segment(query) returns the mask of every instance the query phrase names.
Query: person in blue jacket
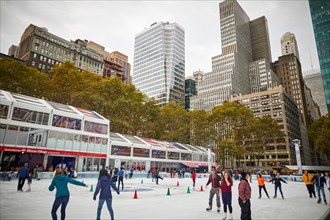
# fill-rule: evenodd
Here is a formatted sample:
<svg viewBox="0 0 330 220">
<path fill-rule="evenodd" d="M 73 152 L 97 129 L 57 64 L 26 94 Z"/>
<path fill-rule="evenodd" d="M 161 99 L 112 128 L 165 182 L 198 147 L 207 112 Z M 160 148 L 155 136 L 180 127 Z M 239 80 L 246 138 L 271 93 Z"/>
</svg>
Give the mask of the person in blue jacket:
<svg viewBox="0 0 330 220">
<path fill-rule="evenodd" d="M 111 187 L 118 193 L 116 194 L 120 194 L 119 190 L 113 182 L 110 177 L 109 173 L 105 169 L 101 169 L 99 175 L 98 182 L 93 196 L 93 200 L 95 201 L 98 194 L 100 192 L 98 207 L 97 212 L 97 220 L 100 220 L 101 212 L 104 202 L 108 203 L 107 204 L 107 207 L 109 211 L 112 220 L 114 219 L 114 213 L 112 207 L 112 198 Z"/>
<path fill-rule="evenodd" d="M 88 187 L 86 184 L 72 179 L 67 176 L 64 174 L 64 170 L 62 168 L 58 168 L 55 172 L 55 174 L 50 186 L 49 187 L 49 191 L 53 191 L 56 187 L 56 195 L 55 200 L 53 204 L 51 212 L 52 218 L 54 220 L 58 219 L 57 218 L 57 213 L 56 215 L 57 210 L 61 204 L 61 220 L 64 220 L 66 215 L 65 210 L 68 203 L 70 194 L 68 188 L 68 183 L 70 183 L 76 185 Z"/>
<path fill-rule="evenodd" d="M 123 167 L 121 167 L 121 169 L 118 174 L 119 177 L 118 182 L 118 189 L 120 189 L 120 182 L 122 185 L 122 192 L 124 188 L 124 184 L 123 181 L 125 172 Z"/>
<path fill-rule="evenodd" d="M 17 191 L 19 191 L 23 192 L 23 189 L 22 189 L 24 185 L 26 177 L 27 179 L 29 175 L 28 163 L 25 163 L 24 166 L 20 167 L 20 168 L 17 174 L 18 180 L 18 184 Z"/>
</svg>

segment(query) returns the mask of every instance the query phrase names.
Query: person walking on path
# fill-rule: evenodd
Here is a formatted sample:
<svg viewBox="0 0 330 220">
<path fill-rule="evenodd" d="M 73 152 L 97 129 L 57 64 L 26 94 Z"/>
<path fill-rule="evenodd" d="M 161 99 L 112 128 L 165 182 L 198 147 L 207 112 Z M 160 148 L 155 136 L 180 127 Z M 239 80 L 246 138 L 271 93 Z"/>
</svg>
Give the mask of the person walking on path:
<svg viewBox="0 0 330 220">
<path fill-rule="evenodd" d="M 123 167 L 122 167 L 118 174 L 118 178 L 119 176 L 118 181 L 118 189 L 120 189 L 120 182 L 122 186 L 122 192 L 124 188 L 124 184 L 123 181 L 125 172 Z"/>
<path fill-rule="evenodd" d="M 32 177 L 32 172 L 29 172 L 29 175 L 27 179 L 28 181 L 27 185 L 28 183 L 28 190 L 27 188 L 26 192 L 30 192 L 31 191 Z"/>
<path fill-rule="evenodd" d="M 319 192 L 322 192 L 323 200 L 324 198 L 324 203 L 327 204 L 326 198 L 324 190 L 324 185 L 326 184 L 326 180 L 323 174 L 319 171 L 312 179 L 313 182 L 315 183 L 317 192 L 318 194 L 318 198 L 319 198 L 317 202 L 317 203 L 321 203 L 321 193 Z"/>
<path fill-rule="evenodd" d="M 196 171 L 197 170 L 193 169 L 191 176 L 193 183 L 193 189 L 195 189 L 196 177 Z"/>
<path fill-rule="evenodd" d="M 17 191 L 19 191 L 23 192 L 23 189 L 22 189 L 24 185 L 26 177 L 27 179 L 29 175 L 28 163 L 24 163 L 24 166 L 20 167 L 20 168 L 17 174 L 18 180 L 18 184 Z"/>
<path fill-rule="evenodd" d="M 261 193 L 261 191 L 263 188 L 268 198 L 270 198 L 267 191 L 265 186 L 265 182 L 269 182 L 266 180 L 264 180 L 264 179 L 261 174 L 262 173 L 258 173 L 257 176 L 258 183 L 259 189 L 259 198 L 258 196 L 259 200 L 262 196 Z"/>
<path fill-rule="evenodd" d="M 312 183 L 312 178 L 313 178 L 311 174 L 306 170 L 305 169 L 304 175 L 303 173 L 302 179 L 304 182 L 307 188 L 309 195 L 309 196 L 311 199 L 313 194 L 314 198 L 316 198 L 316 197 L 314 185 L 313 181 Z"/>
<path fill-rule="evenodd" d="M 283 200 L 284 198 L 282 190 L 281 183 L 282 182 L 283 182 L 287 184 L 286 180 L 285 182 L 281 177 L 280 179 L 280 174 L 278 173 L 275 175 L 277 176 L 268 182 L 273 182 L 274 180 L 275 186 L 275 196 L 274 194 L 273 198 L 277 198 L 277 190 L 278 188 L 281 194 Z"/>
<path fill-rule="evenodd" d="M 242 177 L 238 187 L 238 191 L 239 195 L 238 201 L 241 208 L 241 220 L 251 220 L 251 205 L 250 201 L 251 197 L 251 188 L 249 184 L 250 175 L 246 172 L 242 172 L 241 174 L 241 178 Z"/>
<path fill-rule="evenodd" d="M 221 177 L 216 173 L 215 169 L 212 169 L 212 170 L 207 183 L 206 184 L 205 189 L 211 183 L 212 188 L 211 188 L 209 196 L 209 206 L 205 209 L 208 211 L 212 210 L 212 206 L 213 200 L 214 195 L 216 194 L 217 208 L 217 212 L 220 212 L 221 203 L 220 202 L 220 185 Z"/>
<path fill-rule="evenodd" d="M 223 220 L 231 220 L 233 219 L 232 212 L 232 191 L 233 181 L 228 171 L 224 171 L 224 176 L 221 181 L 220 186 L 221 191 L 225 217 L 224 216 Z M 229 212 L 228 216 L 227 214 L 227 207 L 228 205 Z"/>
<path fill-rule="evenodd" d="M 56 195 L 55 200 L 53 204 L 51 212 L 52 218 L 53 220 L 57 220 L 57 216 L 56 212 L 61 204 L 61 220 L 65 219 L 66 212 L 65 212 L 67 204 L 68 204 L 70 195 L 68 188 L 68 183 L 74 184 L 75 185 L 88 187 L 89 186 L 84 183 L 80 182 L 68 177 L 68 176 L 64 175 L 64 172 L 62 168 L 58 168 L 56 171 L 55 176 L 52 181 L 50 186 L 49 187 L 49 191 L 53 191 L 56 187 Z"/>
<path fill-rule="evenodd" d="M 98 194 L 100 192 L 98 207 L 97 212 L 97 220 L 100 220 L 101 212 L 104 202 L 108 203 L 107 204 L 107 207 L 109 211 L 111 219 L 113 220 L 114 218 L 114 213 L 112 207 L 112 198 L 111 187 L 116 191 L 118 195 L 120 194 L 119 190 L 116 186 L 112 181 L 110 176 L 107 170 L 103 169 L 101 171 L 100 169 L 98 181 L 93 197 L 94 202 L 95 201 Z"/>
</svg>

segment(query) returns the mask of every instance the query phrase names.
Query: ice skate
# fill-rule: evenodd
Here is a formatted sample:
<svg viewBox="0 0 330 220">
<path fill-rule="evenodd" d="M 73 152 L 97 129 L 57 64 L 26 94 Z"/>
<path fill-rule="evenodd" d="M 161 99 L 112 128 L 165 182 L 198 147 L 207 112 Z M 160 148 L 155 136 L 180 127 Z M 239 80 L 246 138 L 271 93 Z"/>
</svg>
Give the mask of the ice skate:
<svg viewBox="0 0 330 220">
<path fill-rule="evenodd" d="M 212 207 L 208 206 L 210 207 L 206 208 L 206 211 L 211 211 L 212 209 Z"/>
<path fill-rule="evenodd" d="M 224 213 L 225 215 L 223 219 L 223 220 L 227 220 L 228 218 L 227 217 L 227 213 Z"/>
<path fill-rule="evenodd" d="M 232 213 L 229 213 L 227 219 L 225 220 L 233 220 L 233 218 Z"/>
<path fill-rule="evenodd" d="M 317 202 L 318 204 L 321 203 L 321 199 L 320 198 Z"/>
<path fill-rule="evenodd" d="M 220 211 L 220 207 L 218 207 L 217 210 L 218 214 Z"/>
</svg>

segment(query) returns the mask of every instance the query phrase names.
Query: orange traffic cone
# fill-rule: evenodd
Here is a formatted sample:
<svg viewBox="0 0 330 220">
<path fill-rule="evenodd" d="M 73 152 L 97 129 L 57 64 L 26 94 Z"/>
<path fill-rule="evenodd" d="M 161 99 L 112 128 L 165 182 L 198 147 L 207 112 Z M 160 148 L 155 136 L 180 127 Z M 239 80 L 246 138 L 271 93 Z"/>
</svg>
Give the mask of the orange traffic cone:
<svg viewBox="0 0 330 220">
<path fill-rule="evenodd" d="M 179 180 L 177 183 L 177 186 L 179 186 Z"/>
<path fill-rule="evenodd" d="M 203 186 L 201 185 L 200 191 L 202 192 L 203 190 Z"/>
<path fill-rule="evenodd" d="M 134 195 L 133 199 L 137 199 L 138 197 L 137 196 L 137 192 L 136 189 Z"/>
</svg>

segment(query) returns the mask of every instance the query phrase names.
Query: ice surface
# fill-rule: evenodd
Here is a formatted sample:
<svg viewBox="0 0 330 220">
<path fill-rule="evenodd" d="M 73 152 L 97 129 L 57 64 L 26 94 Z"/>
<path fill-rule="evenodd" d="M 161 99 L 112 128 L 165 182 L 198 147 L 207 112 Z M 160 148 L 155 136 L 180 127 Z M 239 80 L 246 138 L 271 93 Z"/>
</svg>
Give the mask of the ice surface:
<svg viewBox="0 0 330 220">
<path fill-rule="evenodd" d="M 206 212 L 210 187 L 204 189 L 207 178 L 198 178 L 196 181 L 196 190 L 192 189 L 192 182 L 190 178 L 179 179 L 178 178 L 159 180 L 159 185 L 157 185 L 149 179 L 143 179 L 143 184 L 140 179 L 134 178 L 132 179 L 124 179 L 125 189 L 120 195 L 113 193 L 113 207 L 116 219 L 222 219 L 224 216 L 222 205 L 220 214 L 216 212 L 216 202 L 214 197 L 213 208 L 211 212 Z M 262 199 L 258 199 L 258 190 L 257 181 L 251 182 L 252 194 L 251 204 L 252 208 L 252 219 L 318 219 L 330 209 L 330 206 L 323 203 L 317 205 L 317 199 L 309 198 L 306 186 L 300 182 L 290 182 L 282 185 L 284 196 L 284 201 L 279 195 L 277 199 L 272 198 L 274 194 L 274 185 L 270 183 L 266 183 L 266 187 L 272 199 L 267 198 L 264 193 Z M 50 211 L 55 197 L 55 192 L 49 192 L 48 187 L 51 181 L 50 179 L 43 179 L 39 181 L 33 180 L 31 192 L 17 192 L 17 180 L 8 181 L 0 183 L 1 196 L 0 219 L 51 219 Z M 92 200 L 93 194 L 90 190 L 90 187 L 86 188 L 69 184 L 70 194 L 71 192 L 70 200 L 66 210 L 66 219 L 96 219 L 97 201 Z M 235 181 L 233 188 L 233 213 L 234 219 L 239 219 L 240 215 L 240 209 L 238 203 L 238 195 L 237 190 L 239 181 Z M 101 219 L 110 219 L 110 215 L 104 203 L 102 211 Z M 82 179 L 89 185 L 93 184 L 95 190 L 96 179 Z M 138 199 L 133 199 L 134 194 L 134 190 L 137 190 Z M 328 203 L 329 201 L 329 191 L 325 189 Z M 187 188 L 189 185 L 191 193 L 187 195 Z M 200 192 L 200 185 L 203 185 L 204 192 Z M 168 188 L 170 188 L 170 196 L 167 195 Z M 60 208 L 57 213 L 60 219 Z M 179 181 L 179 187 L 177 187 L 177 181 Z M 26 183 L 23 189 L 27 189 Z"/>
</svg>

